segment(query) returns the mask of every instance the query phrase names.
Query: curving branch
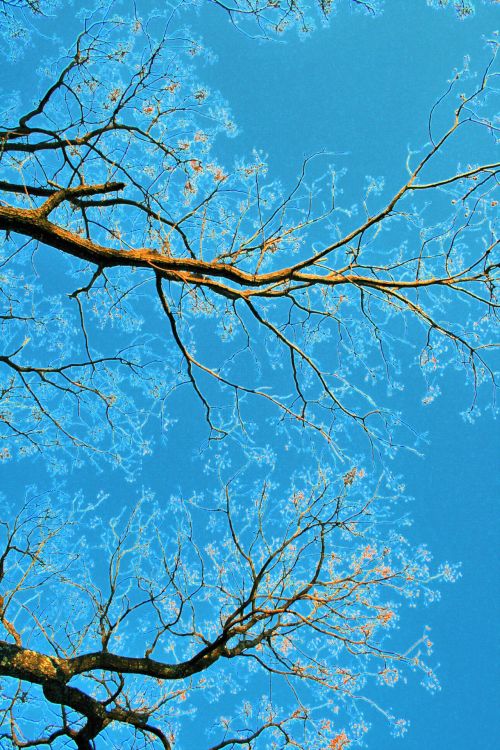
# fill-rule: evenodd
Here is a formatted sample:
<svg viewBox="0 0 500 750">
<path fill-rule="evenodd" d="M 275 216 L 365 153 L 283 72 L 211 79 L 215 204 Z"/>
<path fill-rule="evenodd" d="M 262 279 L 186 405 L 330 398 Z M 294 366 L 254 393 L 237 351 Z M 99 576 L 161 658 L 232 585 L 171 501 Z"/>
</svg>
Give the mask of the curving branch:
<svg viewBox="0 0 500 750">
<path fill-rule="evenodd" d="M 251 744 L 263 733 L 305 749 L 296 730 L 300 724 L 320 740 L 329 735 L 304 707 L 308 689 L 347 696 L 356 695 L 359 677 L 382 679 L 407 666 L 429 672 L 424 660 L 414 661 L 421 639 L 406 652 L 396 652 L 384 642 L 389 625 L 396 618 L 394 597 L 413 597 L 432 588 L 433 581 L 454 577 L 450 568 L 431 575 L 424 555 L 409 550 L 403 537 L 387 536 L 387 524 L 373 521 L 372 506 L 381 502 L 380 489 L 363 488 L 363 472 L 355 467 L 333 482 L 320 475 L 317 483 L 292 492 L 283 507 L 269 502 L 266 486 L 246 509 L 254 523 L 242 522 L 238 508 L 240 500 L 231 484 L 224 486 L 219 505 L 209 510 L 193 505 L 193 514 L 205 513 L 207 523 L 216 523 L 219 547 L 199 543 L 188 503 L 171 509 L 180 524 L 175 534 L 165 522 L 165 511 L 145 497 L 128 517 L 114 518 L 100 534 L 85 532 L 86 516 L 96 508 L 77 505 L 65 520 L 40 498 L 30 498 L 16 516 L 1 524 L 2 537 L 0 586 L 3 592 L 0 625 L 6 634 L 0 641 L 0 676 L 31 687 L 25 704 L 35 699 L 37 687 L 48 704 L 61 707 L 61 721 L 54 725 L 54 715 L 40 710 L 40 728 L 46 719 L 46 732 L 37 740 L 26 736 L 30 713 L 23 714 L 23 702 L 14 699 L 7 711 L 11 732 L 5 735 L 19 748 L 43 745 L 65 736 L 84 749 L 115 724 L 172 748 L 176 733 L 168 728 L 183 701 L 197 702 L 197 691 L 218 693 L 222 663 L 241 662 L 240 680 L 249 659 L 281 689 L 292 690 L 294 708 L 287 714 L 270 704 L 242 727 L 226 725 L 222 737 L 210 749 Z M 45 606 L 55 590 L 65 590 L 69 609 L 54 617 Z M 99 584 L 88 575 L 87 560 L 101 558 L 109 572 Z M 130 633 L 142 632 L 141 655 L 120 652 Z M 152 656 L 166 648 L 180 656 L 172 662 Z M 318 651 L 313 641 L 320 634 L 326 649 Z M 137 691 L 136 677 L 144 686 Z"/>
</svg>

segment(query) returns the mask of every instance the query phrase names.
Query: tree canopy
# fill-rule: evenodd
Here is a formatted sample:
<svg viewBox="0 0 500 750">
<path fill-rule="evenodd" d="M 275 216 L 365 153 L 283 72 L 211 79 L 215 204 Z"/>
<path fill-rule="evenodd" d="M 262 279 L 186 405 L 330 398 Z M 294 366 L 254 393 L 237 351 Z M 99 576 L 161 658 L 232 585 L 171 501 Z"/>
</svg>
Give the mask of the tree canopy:
<svg viewBox="0 0 500 750">
<path fill-rule="evenodd" d="M 223 139 L 238 130 L 224 98 L 203 83 L 202 61 L 211 55 L 195 32 L 196 4 L 114 3 L 71 12 L 55 3 L 3 0 L 0 15 L 12 71 L 38 42 L 50 50 L 28 81 L 18 81 L 0 116 L 0 229 L 4 239 L 0 264 L 0 455 L 3 461 L 48 468 L 47 486 L 5 492 L 0 553 L 0 673 L 4 679 L 0 721 L 4 746 L 136 746 L 188 747 L 184 729 L 196 711 L 208 732 L 197 738 L 200 748 L 342 748 L 363 744 L 369 724 L 364 709 L 382 712 L 398 736 L 407 728 L 379 699 L 374 685 L 394 685 L 407 673 L 418 672 L 427 688 L 436 689 L 428 631 L 406 647 L 393 635 L 401 606 L 436 600 L 438 584 L 457 580 L 457 565 L 431 565 L 429 550 L 405 537 L 404 488 L 388 464 L 401 444 L 413 449 L 418 441 L 404 415 L 391 409 L 384 392 L 397 386 L 409 361 L 418 361 L 432 402 L 441 371 L 458 366 L 471 386 L 467 413 L 474 415 L 480 390 L 494 391 L 495 320 L 497 316 L 498 240 L 495 233 L 499 163 L 494 156 L 497 37 L 487 38 L 484 68 L 472 73 L 468 59 L 443 86 L 442 96 L 429 107 L 428 127 L 418 148 L 409 149 L 404 180 L 393 190 L 369 175 L 356 207 L 343 201 L 344 172 L 330 153 L 311 154 L 298 166 L 297 181 L 286 187 L 269 175 L 265 157 L 256 151 L 232 164 L 224 155 Z M 305 33 L 337 12 L 382 13 L 381 3 L 248 2 L 217 2 L 210 11 L 259 43 L 273 43 L 290 25 Z M 206 491 L 189 496 L 167 483 L 162 498 L 149 491 L 144 459 L 152 453 L 168 465 L 172 414 L 179 404 L 186 420 L 197 424 L 191 447 L 202 445 Z M 294 456 L 295 469 L 286 488 L 273 480 L 269 446 L 279 433 Z M 111 500 L 117 472 L 123 473 L 136 499 Z M 87 496 L 84 473 L 101 473 L 103 492 Z M 429 4 L 468 17 L 472 5 L 440 1 Z M 61 38 L 48 39 L 48 23 Z"/>
</svg>

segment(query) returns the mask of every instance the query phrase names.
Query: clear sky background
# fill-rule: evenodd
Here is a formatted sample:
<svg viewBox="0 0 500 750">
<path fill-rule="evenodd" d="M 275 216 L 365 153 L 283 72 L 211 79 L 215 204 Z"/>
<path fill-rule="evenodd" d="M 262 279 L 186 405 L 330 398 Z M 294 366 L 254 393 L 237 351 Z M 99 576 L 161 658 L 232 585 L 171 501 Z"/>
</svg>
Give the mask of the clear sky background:
<svg viewBox="0 0 500 750">
<path fill-rule="evenodd" d="M 327 29 L 319 29 L 302 43 L 291 33 L 282 44 L 258 44 L 221 22 L 213 8 L 202 14 L 203 37 L 218 56 L 218 63 L 207 70 L 204 77 L 228 99 L 242 134 L 224 147 L 239 155 L 254 147 L 268 154 L 271 176 L 285 180 L 295 177 L 303 157 L 323 148 L 338 154 L 349 154 L 337 161 L 347 167 L 346 190 L 361 193 L 364 175 L 384 175 L 390 188 L 401 182 L 408 146 L 416 148 L 426 142 L 428 110 L 443 91 L 454 68 L 460 67 L 465 55 L 471 56 L 471 68 L 480 70 L 487 56 L 483 39 L 499 26 L 499 10 L 477 3 L 476 16 L 460 23 L 451 12 L 436 12 L 420 0 L 388 0 L 384 14 L 375 19 L 349 11 L 345 6 Z M 467 424 L 459 414 L 470 402 L 471 394 L 459 373 L 448 371 L 441 384 L 442 394 L 431 406 L 422 406 L 423 383 L 415 369 L 404 372 L 406 390 L 400 404 L 408 420 L 430 439 L 423 459 L 403 453 L 396 463 L 414 500 L 409 508 L 414 519 L 412 539 L 427 542 L 437 560 L 462 561 L 462 579 L 445 589 L 440 603 L 402 618 L 402 632 L 426 621 L 431 627 L 442 690 L 433 697 L 414 682 L 386 697 L 398 714 L 410 718 L 411 728 L 404 740 L 391 740 L 384 724 L 375 722 L 367 746 L 376 749 L 395 746 L 433 750 L 499 747 L 500 739 L 497 721 L 500 695 L 498 661 L 498 535 L 494 533 L 499 493 L 499 427 L 487 409 L 476 424 Z"/>
<path fill-rule="evenodd" d="M 287 183 L 297 175 L 303 157 L 323 148 L 340 155 L 337 163 L 349 169 L 345 180 L 346 204 L 361 196 L 365 175 L 385 176 L 389 189 L 401 183 L 408 146 L 419 147 L 426 141 L 428 110 L 445 88 L 453 68 L 461 66 L 464 55 L 471 55 L 471 68 L 482 69 L 487 58 L 483 37 L 497 27 L 500 14 L 491 6 L 478 5 L 476 17 L 460 23 L 451 12 L 436 13 L 421 0 L 388 0 L 384 14 L 374 19 L 343 9 L 327 29 L 319 29 L 303 42 L 290 32 L 284 43 L 259 43 L 234 29 L 209 3 L 192 24 L 218 56 L 217 64 L 203 69 L 202 78 L 228 100 L 240 130 L 238 137 L 219 141 L 219 157 L 227 163 L 257 147 L 269 156 L 270 176 Z M 393 467 L 404 476 L 409 496 L 415 499 L 407 508 L 413 516 L 412 541 L 428 543 L 437 561 L 462 561 L 463 576 L 455 585 L 444 587 L 442 600 L 427 610 L 406 611 L 400 624 L 406 640 L 420 636 L 422 622 L 430 625 L 442 691 L 433 696 L 421 688 L 416 679 L 385 693 L 385 703 L 393 706 L 395 714 L 409 718 L 412 725 L 404 740 L 392 740 L 385 723 L 368 714 L 374 726 L 366 741 L 373 750 L 398 746 L 407 750 L 492 749 L 499 746 L 500 738 L 495 720 L 499 703 L 498 634 L 499 617 L 495 523 L 498 493 L 498 428 L 487 405 L 490 393 L 484 395 L 481 419 L 470 425 L 459 414 L 470 404 L 471 392 L 458 372 L 448 370 L 441 383 L 442 394 L 431 406 L 423 407 L 424 383 L 416 367 L 404 371 L 405 391 L 393 397 L 394 408 L 403 409 L 407 420 L 429 437 L 423 458 L 401 452 Z M 187 395 L 184 403 L 176 405 L 178 421 L 165 445 L 157 445 L 154 456 L 147 460 L 138 483 L 160 491 L 202 491 L 205 479 L 199 468 L 205 459 L 196 454 L 198 417 L 184 418 L 192 403 Z M 94 474 L 86 467 L 67 478 L 69 486 L 84 484 L 88 493 L 112 486 L 112 501 L 118 508 L 127 486 L 120 474 Z M 15 489 L 27 471 L 24 465 L 11 463 L 3 469 L 2 490 Z M 274 478 L 285 483 L 291 465 L 279 454 Z M 40 461 L 30 469 L 30 480 L 47 481 Z M 37 51 L 33 49 L 24 64 L 34 64 Z"/>
</svg>

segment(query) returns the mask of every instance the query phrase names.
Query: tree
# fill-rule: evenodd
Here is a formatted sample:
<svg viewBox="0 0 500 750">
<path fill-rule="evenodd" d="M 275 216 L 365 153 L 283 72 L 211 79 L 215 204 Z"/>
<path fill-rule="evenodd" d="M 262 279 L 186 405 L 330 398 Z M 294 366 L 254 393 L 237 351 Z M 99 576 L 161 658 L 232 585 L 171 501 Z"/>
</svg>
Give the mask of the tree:
<svg viewBox="0 0 500 750">
<path fill-rule="evenodd" d="M 113 520 L 108 528 L 95 519 L 86 532 L 85 516 L 96 511 L 79 500 L 72 503 L 70 518 L 62 522 L 46 498 L 29 497 L 15 518 L 3 524 L 1 622 L 11 641 L 0 641 L 2 675 L 19 680 L 19 687 L 5 698 L 2 708 L 8 737 L 15 747 L 31 747 L 70 737 L 78 748 L 89 748 L 100 733 L 112 730 L 115 741 L 156 740 L 167 750 L 174 746 L 183 704 L 207 706 L 225 685 L 235 716 L 216 721 L 212 748 L 247 746 L 335 747 L 361 739 L 368 728 L 356 703 L 365 683 L 395 684 L 406 667 L 421 672 L 431 690 L 436 686 L 436 677 L 424 657 L 432 648 L 427 632 L 404 653 L 397 653 L 384 642 L 397 617 L 398 599 L 434 598 L 437 580 L 453 581 L 458 571 L 448 564 L 431 573 L 428 566 L 429 552 L 423 547 L 413 550 L 401 534 L 383 527 L 387 511 L 379 487 L 370 496 L 353 486 L 362 479 L 363 471 L 352 468 L 339 483 L 325 476 L 276 502 L 265 485 L 248 493 L 226 486 L 218 507 L 201 506 L 200 501 L 175 498 L 166 506 L 145 495 L 130 515 Z M 265 699 L 259 706 L 229 697 L 236 683 L 250 679 L 259 684 L 266 673 L 282 688 L 284 707 Z M 353 718 L 349 735 L 329 718 L 345 705 Z M 404 734 L 406 722 L 379 708 L 393 725 L 395 734 Z M 207 543 L 203 530 L 208 523 L 216 531 L 218 544 Z M 175 519 L 174 533 L 165 539 L 165 512 Z M 67 608 L 57 616 L 52 604 L 63 597 Z M 40 687 L 48 706 L 40 707 L 37 691 L 22 684 Z M 33 621 L 36 625 L 37 649 L 30 646 Z M 36 736 L 32 734 L 33 710 L 38 717 Z"/>
<path fill-rule="evenodd" d="M 118 364 L 129 368 L 138 380 L 150 360 L 130 352 L 149 349 L 127 332 L 121 347 L 103 355 L 94 353 L 88 312 L 98 317 L 98 325 L 122 315 L 136 328 L 140 325 L 128 304 L 137 279 L 129 270 L 150 271 L 138 278 L 139 289 L 153 280 L 157 299 L 180 355 L 182 374 L 195 390 L 204 409 L 211 436 L 223 436 L 241 416 L 241 397 L 253 395 L 272 403 L 285 416 L 312 428 L 332 443 L 340 416 L 358 422 L 368 435 L 391 441 L 389 417 L 349 374 L 364 348 L 379 350 L 385 369 L 381 376 L 391 378 L 391 347 L 382 330 L 387 316 L 405 321 L 415 317 L 423 326 L 422 365 L 428 367 L 450 340 L 477 382 L 490 372 L 482 353 L 492 342 L 467 328 L 494 311 L 495 236 L 478 232 L 493 212 L 498 163 L 471 164 L 455 172 L 432 174 L 434 160 L 466 128 L 481 127 L 489 138 L 494 126 L 481 110 L 492 60 L 478 86 L 462 96 L 444 132 L 435 133 L 430 119 L 430 145 L 408 170 L 408 180 L 381 206 L 372 205 L 381 186 L 370 181 L 365 200 L 366 218 L 347 222 L 335 202 L 336 172 L 306 183 L 306 163 L 295 187 L 284 197 L 263 181 L 264 164 L 249 162 L 230 175 L 212 159 L 208 144 L 218 131 L 234 129 L 226 108 L 216 101 L 206 107 L 207 93 L 182 62 L 179 47 L 189 56 L 197 53 L 197 46 L 173 34 L 154 42 L 138 18 L 133 23 L 135 46 L 129 50 L 122 41 L 124 21 L 89 22 L 59 74 L 35 105 L 14 121 L 9 111 L 2 126 L 5 204 L 0 209 L 0 229 L 24 238 L 29 253 L 34 240 L 86 264 L 69 266 L 83 283 L 68 289 L 68 303 L 48 320 L 40 318 L 31 294 L 22 300 L 5 283 L 8 312 L 3 318 L 7 349 L 2 358 L 8 378 L 2 402 L 13 401 L 12 413 L 22 415 L 23 427 L 5 411 L 3 425 L 17 441 L 36 447 L 52 433 L 74 446 L 88 446 L 89 420 L 112 421 L 120 406 L 112 369 Z M 231 376 L 233 358 L 218 368 L 192 355 L 190 318 L 216 314 L 249 373 L 243 382 Z M 252 364 L 248 352 L 254 329 L 260 327 L 287 362 L 294 392 L 288 398 L 256 387 L 251 381 Z M 336 327 L 339 346 L 351 355 L 347 364 L 326 372 L 313 356 L 318 324 L 331 335 Z M 204 386 L 209 378 L 233 398 L 233 408 L 216 419 Z M 439 309 L 452 298 L 462 297 L 473 313 L 461 322 L 447 321 Z M 61 352 L 45 367 L 27 359 L 39 342 Z M 421 212 L 431 193 L 442 208 L 438 224 L 427 226 Z M 407 256 L 400 240 L 400 221 L 420 250 Z M 355 304 L 362 312 L 346 325 L 338 314 L 340 307 Z M 67 339 L 69 321 L 77 319 L 83 344 Z M 385 238 L 392 245 L 381 265 L 376 252 Z M 26 253 L 17 246 L 3 266 L 24 259 Z M 97 75 L 104 60 L 110 74 L 103 80 Z M 214 124 L 202 131 L 197 124 L 202 116 Z M 462 75 L 457 73 L 447 92 L 451 95 Z M 92 405 L 103 407 L 98 417 Z"/>
<path fill-rule="evenodd" d="M 483 155 L 497 131 L 493 120 L 496 40 L 488 42 L 490 59 L 478 80 L 466 69 L 456 72 L 429 116 L 428 144 L 408 158 L 406 181 L 388 197 L 380 181 L 368 179 L 360 217 L 339 199 L 342 174 L 321 154 L 305 160 L 295 185 L 287 191 L 270 181 L 259 153 L 230 169 L 213 155 L 217 138 L 236 129 L 224 101 L 199 83 L 196 59 L 206 53 L 176 14 L 117 16 L 111 11 L 85 11 L 77 40 L 57 63 L 42 65 L 40 89 L 33 105 L 22 96 L 1 115 L 0 228 L 4 233 L 0 420 L 4 459 L 42 457 L 56 474 L 68 459 L 87 466 L 121 465 L 133 481 L 140 473 L 140 457 L 152 450 L 156 422 L 168 429 L 169 399 L 178 392 L 203 414 L 208 443 L 238 444 L 251 463 L 251 485 L 219 466 L 221 491 L 189 500 L 156 501 L 146 494 L 134 510 L 113 519 L 104 502 L 73 501 L 58 487 L 41 498 L 29 489 L 25 505 L 5 513 L 1 576 L 1 671 L 11 685 L 3 706 L 4 739 L 19 748 L 72 740 L 81 749 L 105 735 L 173 746 L 184 711 L 219 695 L 222 678 L 260 681 L 270 674 L 280 697 L 255 708 L 233 705 L 211 747 L 343 747 L 362 740 L 366 727 L 358 704 L 374 700 L 360 692 L 372 680 L 392 685 L 403 666 L 423 671 L 431 689 L 435 678 L 420 653 L 431 645 L 426 634 L 409 651 L 395 650 L 384 639 L 396 617 L 396 598 L 433 597 L 432 580 L 454 580 L 457 571 L 448 564 L 430 573 L 426 548 L 412 549 L 396 526 L 388 531 L 392 501 L 402 493 L 390 474 L 377 485 L 363 478 L 356 429 L 383 461 L 407 435 L 401 418 L 381 404 L 380 383 L 391 383 L 402 355 L 401 337 L 418 344 L 432 400 L 434 370 L 456 360 L 472 380 L 472 411 L 478 386 L 495 378 L 490 361 L 497 304 L 494 220 L 499 163 L 467 153 L 451 168 L 454 144 L 470 143 Z M 255 451 L 269 418 L 295 442 L 302 464 L 287 491 L 256 480 Z M 233 21 L 243 15 L 268 35 L 291 15 L 301 26 L 305 4 L 225 5 Z M 341 706 L 350 719 L 332 723 L 328 716 Z M 72 612 L 55 612 L 51 602 L 65 598 Z M 175 519 L 175 537 L 165 539 L 165 519 Z M 2 4 L 8 20 L 24 3 Z M 26 9 L 41 14 L 46 8 L 39 2 Z M 386 712 L 398 732 L 405 726 Z M 376 5 L 354 2 L 372 14 Z"/>
</svg>

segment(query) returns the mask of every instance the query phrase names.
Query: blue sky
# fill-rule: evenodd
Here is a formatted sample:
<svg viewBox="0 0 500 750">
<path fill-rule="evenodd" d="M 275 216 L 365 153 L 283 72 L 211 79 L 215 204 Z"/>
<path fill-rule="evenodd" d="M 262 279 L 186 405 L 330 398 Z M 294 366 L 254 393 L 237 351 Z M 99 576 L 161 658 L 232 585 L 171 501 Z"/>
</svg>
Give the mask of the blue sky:
<svg viewBox="0 0 500 750">
<path fill-rule="evenodd" d="M 342 10 L 327 29 L 319 29 L 302 43 L 290 33 L 283 44 L 255 43 L 228 26 L 222 30 L 214 11 L 203 13 L 203 35 L 218 57 L 218 62 L 205 75 L 230 103 L 242 134 L 228 145 L 237 155 L 254 146 L 268 154 L 271 173 L 285 179 L 295 175 L 302 157 L 322 148 L 346 156 L 337 160 L 348 167 L 347 183 L 353 197 L 362 188 L 364 175 L 384 175 L 389 186 L 400 183 L 408 148 L 425 143 L 429 108 L 444 89 L 453 69 L 461 66 L 465 55 L 471 55 L 471 68 L 480 67 L 485 59 L 484 40 L 498 25 L 498 10 L 478 4 L 476 16 L 461 23 L 450 13 L 435 12 L 422 1 L 405 2 L 387 2 L 384 14 L 375 19 Z M 487 410 L 476 424 L 467 424 L 459 414 L 470 401 L 470 392 L 457 372 L 448 371 L 444 377 L 441 396 L 429 408 L 421 405 L 422 383 L 416 371 L 405 372 L 405 417 L 421 431 L 427 431 L 429 443 L 422 459 L 402 453 L 396 463 L 414 500 L 409 508 L 414 519 L 413 538 L 427 542 L 438 560 L 462 561 L 462 579 L 443 590 L 442 601 L 427 610 L 418 610 L 411 618 L 431 625 L 442 688 L 434 697 L 412 682 L 391 696 L 396 713 L 409 717 L 412 727 L 404 740 L 391 740 L 383 724 L 376 724 L 368 740 L 368 748 L 400 746 L 413 750 L 424 747 L 430 750 L 498 747 L 499 736 L 495 718 L 500 698 L 498 660 L 498 559 L 494 526 L 499 490 L 499 427 Z M 417 627 L 407 615 L 401 627 Z"/>
<path fill-rule="evenodd" d="M 296 177 L 303 158 L 323 148 L 334 155 L 333 160 L 347 170 L 343 186 L 347 205 L 360 196 L 366 175 L 384 176 L 389 191 L 401 182 L 408 147 L 418 147 L 425 142 L 429 108 L 444 89 L 453 69 L 461 66 L 465 54 L 471 56 L 471 68 L 481 69 L 487 58 L 483 41 L 499 21 L 493 6 L 479 5 L 475 17 L 459 23 L 451 12 L 436 13 L 421 0 L 387 1 L 384 14 L 374 19 L 350 11 L 344 6 L 327 29 L 318 29 L 304 41 L 289 33 L 284 42 L 259 42 L 244 36 L 222 18 L 220 10 L 207 4 L 192 24 L 217 56 L 216 64 L 203 68 L 199 75 L 227 99 L 239 129 L 238 137 L 218 140 L 219 159 L 228 164 L 255 148 L 267 154 L 270 176 L 287 184 Z M 430 625 L 442 690 L 432 696 L 411 680 L 385 697 L 397 714 L 410 718 L 411 728 L 404 740 L 392 740 L 384 723 L 369 715 L 374 727 L 368 738 L 368 748 L 400 748 L 435 750 L 498 747 L 499 738 L 494 719 L 498 704 L 497 624 L 500 613 L 495 573 L 498 569 L 494 528 L 498 490 L 498 427 L 492 416 L 490 392 L 481 395 L 481 418 L 470 424 L 459 414 L 470 404 L 471 392 L 460 373 L 449 368 L 440 382 L 442 393 L 430 407 L 422 404 L 425 388 L 417 367 L 408 358 L 403 374 L 405 391 L 393 395 L 390 404 L 403 411 L 408 422 L 427 437 L 422 457 L 403 451 L 394 459 L 393 470 L 403 476 L 411 502 L 403 508 L 413 516 L 412 541 L 427 542 L 437 561 L 462 561 L 462 579 L 443 589 L 442 601 L 426 610 L 406 611 L 400 626 L 405 638 L 419 637 L 422 622 Z M 199 467 L 208 459 L 195 451 L 202 438 L 196 413 L 184 418 L 194 403 L 189 395 L 173 404 L 173 417 L 179 419 L 165 445 L 158 444 L 137 482 L 159 492 L 202 491 L 206 480 Z M 128 485 L 118 473 L 100 474 L 85 467 L 66 478 L 70 488 L 83 484 L 88 494 L 113 484 L 111 500 L 117 506 Z M 278 438 L 268 437 L 278 456 L 273 479 L 286 484 L 294 459 L 281 454 Z M 23 465 L 12 464 L 3 469 L 2 490 L 15 489 L 24 471 Z M 40 461 L 30 469 L 32 481 L 47 481 Z M 35 61 L 36 50 L 25 60 L 28 66 Z"/>
<path fill-rule="evenodd" d="M 323 148 L 338 154 L 349 154 L 337 160 L 349 168 L 347 182 L 353 196 L 362 188 L 364 174 L 384 175 L 390 187 L 401 181 L 408 147 L 417 147 L 425 141 L 429 107 L 442 92 L 454 68 L 461 66 L 465 55 L 471 56 L 471 66 L 480 68 L 486 57 L 483 40 L 498 26 L 498 14 L 493 7 L 478 5 L 476 16 L 461 23 L 450 12 L 440 13 L 415 0 L 408 2 L 387 2 L 385 13 L 375 19 L 343 10 L 331 23 L 302 42 L 290 34 L 284 44 L 256 44 L 228 26 L 223 34 L 214 12 L 203 14 L 204 35 L 219 60 L 205 75 L 228 98 L 242 134 L 229 145 L 237 154 L 255 146 L 268 154 L 271 172 L 285 179 L 293 176 L 302 157 Z M 427 611 L 418 610 L 411 618 L 431 625 L 442 690 L 432 696 L 413 682 L 390 696 L 397 713 L 409 717 L 412 726 L 404 740 L 391 740 L 383 723 L 376 724 L 368 740 L 368 748 L 400 746 L 413 750 L 424 747 L 431 750 L 497 747 L 500 740 L 496 718 L 500 698 L 498 660 L 498 560 L 495 527 L 499 492 L 498 471 L 499 427 L 487 410 L 476 424 L 466 424 L 459 414 L 470 401 L 470 392 L 457 372 L 447 372 L 442 383 L 442 395 L 429 407 L 421 406 L 422 384 L 415 370 L 406 372 L 405 416 L 420 431 L 427 431 L 429 443 L 422 459 L 403 453 L 396 461 L 412 497 L 413 539 L 426 541 L 438 560 L 462 561 L 462 579 L 443 590 L 442 600 Z M 418 627 L 407 616 L 401 627 Z"/>
<path fill-rule="evenodd" d="M 454 68 L 460 67 L 465 55 L 471 56 L 471 68 L 480 68 L 486 58 L 484 40 L 498 25 L 498 10 L 478 4 L 476 16 L 461 23 L 450 12 L 440 13 L 415 0 L 408 2 L 387 2 L 384 14 L 375 19 L 343 10 L 331 23 L 302 42 L 289 33 L 284 44 L 256 43 L 230 27 L 222 28 L 213 8 L 202 15 L 203 36 L 218 56 L 217 64 L 207 70 L 205 77 L 228 98 L 241 134 L 224 147 L 237 155 L 251 148 L 262 149 L 268 156 L 271 174 L 284 180 L 293 178 L 303 157 L 323 148 L 344 156 L 337 160 L 348 168 L 347 188 L 354 198 L 362 188 L 364 175 L 384 175 L 389 187 L 401 182 L 408 148 L 425 143 L 429 107 L 442 92 Z M 443 393 L 430 407 L 422 407 L 422 382 L 415 370 L 405 371 L 404 413 L 417 430 L 427 432 L 429 442 L 421 459 L 403 452 L 396 462 L 412 498 L 413 539 L 427 542 L 438 560 L 462 561 L 462 579 L 443 590 L 442 601 L 425 611 L 421 610 L 403 620 L 402 631 L 424 621 L 431 625 L 442 690 L 433 697 L 413 682 L 390 696 L 396 712 L 411 719 L 411 729 L 404 740 L 391 740 L 384 725 L 376 723 L 367 743 L 372 748 L 399 746 L 413 750 L 424 747 L 431 750 L 498 747 L 499 735 L 495 720 L 500 696 L 498 660 L 498 560 L 494 526 L 499 489 L 498 426 L 487 409 L 475 424 L 467 424 L 459 414 L 468 405 L 471 393 L 458 373 L 448 370 L 441 385 Z"/>
</svg>

